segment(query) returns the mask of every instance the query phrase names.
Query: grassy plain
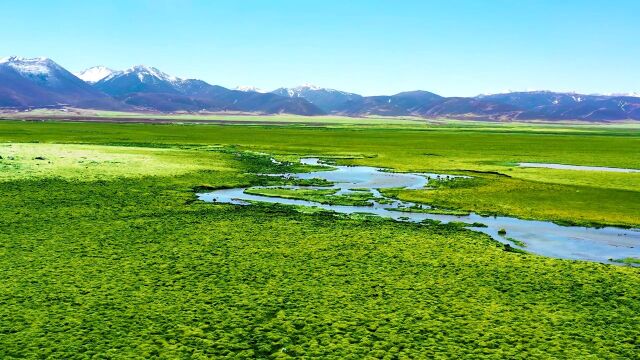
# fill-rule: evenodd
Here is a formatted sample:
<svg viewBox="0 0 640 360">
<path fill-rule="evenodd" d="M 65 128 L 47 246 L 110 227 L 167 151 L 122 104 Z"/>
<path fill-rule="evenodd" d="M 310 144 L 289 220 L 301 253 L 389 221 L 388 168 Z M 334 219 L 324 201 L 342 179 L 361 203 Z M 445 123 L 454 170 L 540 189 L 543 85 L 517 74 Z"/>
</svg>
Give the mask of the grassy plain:
<svg viewBox="0 0 640 360">
<path fill-rule="evenodd" d="M 281 159 L 292 161 L 301 155 L 350 156 L 356 159 L 339 159 L 340 163 L 390 167 L 398 171 L 416 171 L 470 174 L 479 179 L 474 186 L 454 189 L 444 188 L 433 191 L 406 191 L 399 194 L 402 199 L 425 202 L 443 208 L 502 214 L 580 224 L 609 224 L 631 226 L 640 224 L 640 173 L 616 173 L 524 168 L 513 166 L 519 162 L 542 162 L 631 168 L 640 169 L 640 132 L 630 129 L 594 127 L 587 130 L 561 126 L 550 131 L 545 127 L 540 128 L 530 127 L 521 132 L 520 126 L 494 125 L 496 129 L 485 128 L 460 130 L 457 124 L 413 129 L 378 127 L 315 127 L 110 124 L 1 122 L 0 127 L 0 141 L 14 142 L 73 143 L 145 147 L 228 146 L 270 153 Z"/>
<path fill-rule="evenodd" d="M 628 130 L 551 131 L 460 130 L 450 127 L 430 129 L 268 127 L 258 126 L 162 125 L 0 122 L 0 189 L 3 200 L 0 204 L 0 358 L 359 358 L 637 358 L 640 335 L 640 275 L 637 268 L 553 259 L 502 251 L 489 237 L 453 226 L 408 224 L 376 219 L 356 219 L 323 213 L 303 214 L 284 207 L 215 205 L 196 202 L 193 188 L 265 185 L 277 181 L 253 174 L 298 170 L 272 161 L 256 152 L 270 152 L 283 161 L 300 155 L 355 156 L 340 163 L 384 166 L 403 171 L 435 171 L 474 174 L 478 179 L 460 186 L 440 187 L 425 201 L 463 208 L 511 211 L 515 215 L 575 221 L 639 224 L 639 175 L 591 173 L 515 168 L 509 164 L 520 160 L 639 168 L 640 136 Z M 428 196 L 428 191 L 398 193 L 406 197 Z"/>
<path fill-rule="evenodd" d="M 556 122 L 542 121 L 513 122 L 503 123 L 475 120 L 460 120 L 445 118 L 425 118 L 409 116 L 397 117 L 370 115 L 366 117 L 351 117 L 334 115 L 316 116 L 307 116 L 284 114 L 269 115 L 226 112 L 218 113 L 174 113 L 170 114 L 149 112 L 149 113 L 110 111 L 81 109 L 68 109 L 63 111 L 54 109 L 37 109 L 26 112 L 0 112 L 0 119 L 21 119 L 38 121 L 42 120 L 59 119 L 80 121 L 107 122 L 121 121 L 130 122 L 154 120 L 166 123 L 192 123 L 197 124 L 210 122 L 219 123 L 277 125 L 327 126 L 336 127 L 347 126 L 421 128 L 428 126 L 447 126 L 462 130 L 468 129 L 481 130 L 489 129 L 494 130 L 511 131 L 515 129 L 522 131 L 538 131 L 542 129 L 553 132 L 607 130 L 640 129 L 640 124 L 635 121 L 624 121 L 605 124 L 575 121 Z"/>
</svg>

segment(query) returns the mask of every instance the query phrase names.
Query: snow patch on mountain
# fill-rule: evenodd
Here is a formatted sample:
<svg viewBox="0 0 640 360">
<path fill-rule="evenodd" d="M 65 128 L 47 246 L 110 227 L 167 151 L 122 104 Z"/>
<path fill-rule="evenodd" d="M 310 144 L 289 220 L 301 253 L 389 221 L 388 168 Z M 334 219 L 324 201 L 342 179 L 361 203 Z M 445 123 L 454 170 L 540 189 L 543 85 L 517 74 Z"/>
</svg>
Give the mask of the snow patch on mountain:
<svg viewBox="0 0 640 360">
<path fill-rule="evenodd" d="M 302 85 L 295 88 L 295 89 L 300 90 L 333 90 L 331 89 L 326 89 L 310 83 L 306 83 Z"/>
<path fill-rule="evenodd" d="M 351 93 L 329 88 L 324 88 L 310 83 L 306 83 L 297 87 L 289 88 L 281 88 L 274 91 L 284 90 L 289 97 L 303 97 L 304 99 L 306 93 L 313 92 L 323 92 L 328 93 L 341 94 L 347 96 L 356 95 Z"/>
<path fill-rule="evenodd" d="M 53 72 L 53 71 L 61 69 L 56 63 L 49 59 L 44 57 L 28 58 L 12 56 L 0 59 L 0 64 L 4 64 L 10 67 L 22 75 L 27 77 L 40 76 L 49 77 Z"/>
<path fill-rule="evenodd" d="M 611 93 L 601 94 L 605 96 L 620 97 L 639 97 L 640 99 L 640 92 L 631 92 L 629 93 Z"/>
<path fill-rule="evenodd" d="M 256 87 L 254 86 L 238 86 L 234 88 L 234 90 L 246 92 L 254 92 L 261 93 L 265 93 L 268 92 L 264 90 Z"/>
<path fill-rule="evenodd" d="M 163 81 L 167 81 L 177 85 L 183 82 L 183 80 L 174 76 L 169 75 L 161 71 L 156 68 L 143 65 L 137 65 L 122 71 L 117 71 L 113 72 L 104 78 L 104 80 L 108 80 L 118 76 L 130 74 L 135 74 L 141 82 L 150 81 L 154 81 L 154 79 L 158 79 Z"/>
<path fill-rule="evenodd" d="M 91 83 L 95 83 L 101 80 L 114 73 L 114 70 L 103 66 L 95 66 L 75 74 L 79 78 L 86 82 Z"/>
</svg>

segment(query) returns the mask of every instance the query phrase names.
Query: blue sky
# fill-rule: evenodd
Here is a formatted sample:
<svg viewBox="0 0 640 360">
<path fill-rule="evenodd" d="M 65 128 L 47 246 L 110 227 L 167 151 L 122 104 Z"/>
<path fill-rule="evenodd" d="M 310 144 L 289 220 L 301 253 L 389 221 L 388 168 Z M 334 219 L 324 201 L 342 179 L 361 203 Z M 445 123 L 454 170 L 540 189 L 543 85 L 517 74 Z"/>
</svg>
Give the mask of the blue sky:
<svg viewBox="0 0 640 360">
<path fill-rule="evenodd" d="M 309 83 L 370 95 L 395 93 L 400 91 L 422 89 L 449 96 L 465 96 L 513 90 L 544 89 L 590 93 L 640 92 L 640 1 L 572 0 L 443 0 L 439 1 L 313 0 L 228 0 L 123 0 L 99 1 L 30 0 L 26 1 L 4 1 L 0 6 L 3 21 L 0 55 L 47 56 L 74 72 L 98 64 L 121 70 L 136 64 L 150 65 L 176 76 L 198 78 L 223 86 L 252 85 L 265 89 Z"/>
</svg>

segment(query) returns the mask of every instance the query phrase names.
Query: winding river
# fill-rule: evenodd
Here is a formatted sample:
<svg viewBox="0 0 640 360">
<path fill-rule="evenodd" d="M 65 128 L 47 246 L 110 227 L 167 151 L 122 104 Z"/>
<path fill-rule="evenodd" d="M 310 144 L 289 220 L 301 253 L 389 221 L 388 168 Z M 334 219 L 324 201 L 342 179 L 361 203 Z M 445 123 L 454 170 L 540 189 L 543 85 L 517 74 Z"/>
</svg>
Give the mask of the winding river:
<svg viewBox="0 0 640 360">
<path fill-rule="evenodd" d="M 417 204 L 384 197 L 377 189 L 392 188 L 420 189 L 425 187 L 430 179 L 438 178 L 443 179 L 457 177 L 451 175 L 420 173 L 394 173 L 371 167 L 359 166 L 333 166 L 327 170 L 304 173 L 287 174 L 283 176 L 300 179 L 324 179 L 334 183 L 330 188 L 338 189 L 337 195 L 351 192 L 354 188 L 370 190 L 376 198 L 370 201 L 371 206 L 351 206 L 322 204 L 309 201 L 245 194 L 246 188 L 223 189 L 210 192 L 197 194 L 199 199 L 208 202 L 248 205 L 252 201 L 290 205 L 310 206 L 345 214 L 358 213 L 367 213 L 402 221 L 420 222 L 429 219 L 444 222 L 462 222 L 470 224 L 468 228 L 488 235 L 498 241 L 529 252 L 550 257 L 611 263 L 611 259 L 640 258 L 640 229 L 625 229 L 614 227 L 595 228 L 559 225 L 545 221 L 526 220 L 502 216 L 483 216 L 473 213 L 461 216 L 436 214 L 420 212 L 410 212 L 410 208 Z M 301 162 L 310 165 L 320 165 L 319 160 L 315 158 L 306 158 Z M 481 223 L 487 227 L 474 227 L 472 223 Z M 288 188 L 300 188 L 293 186 L 278 186 Z M 427 209 L 427 205 L 416 205 Z M 404 211 L 397 210 L 405 207 Z"/>
</svg>

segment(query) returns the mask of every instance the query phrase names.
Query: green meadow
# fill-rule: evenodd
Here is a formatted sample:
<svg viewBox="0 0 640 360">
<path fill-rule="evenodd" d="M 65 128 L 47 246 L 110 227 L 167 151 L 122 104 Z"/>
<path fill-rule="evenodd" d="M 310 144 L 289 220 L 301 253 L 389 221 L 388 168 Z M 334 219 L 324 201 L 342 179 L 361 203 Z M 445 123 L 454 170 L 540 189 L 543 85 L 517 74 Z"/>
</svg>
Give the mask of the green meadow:
<svg viewBox="0 0 640 360">
<path fill-rule="evenodd" d="M 640 169 L 640 132 L 633 126 L 518 124 L 489 124 L 446 121 L 429 123 L 406 119 L 399 124 L 388 118 L 381 124 L 334 121 L 272 126 L 265 120 L 259 125 L 160 124 L 0 121 L 0 265 L 0 358 L 116 359 L 181 358 L 273 358 L 398 359 L 431 358 L 541 359 L 545 358 L 636 359 L 640 350 L 640 273 L 633 259 L 620 259 L 621 266 L 564 260 L 508 251 L 487 236 L 450 224 L 409 224 L 367 216 L 346 216 L 275 205 L 234 206 L 199 202 L 195 190 L 284 184 L 288 181 L 259 174 L 303 171 L 310 168 L 295 163 L 302 156 L 327 157 L 340 164 L 379 166 L 402 172 L 429 172 L 468 175 L 473 178 L 434 183 L 429 190 L 394 190 L 392 196 L 435 206 L 443 211 L 475 212 L 554 221 L 566 224 L 640 226 L 640 174 L 520 168 L 518 162 L 538 162 Z M 369 192 L 331 200 L 331 190 L 302 191 L 255 189 L 262 194 L 306 199 L 320 197 L 340 203 L 358 203 L 369 198 Z"/>
</svg>

